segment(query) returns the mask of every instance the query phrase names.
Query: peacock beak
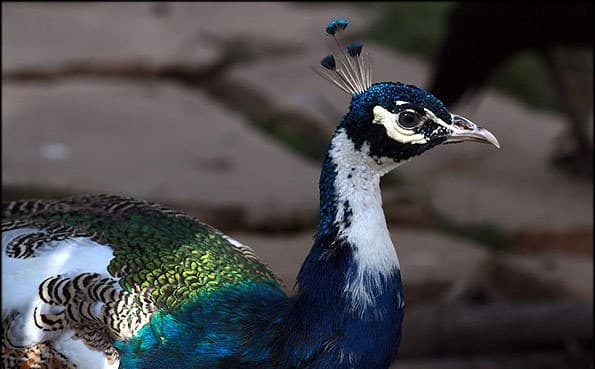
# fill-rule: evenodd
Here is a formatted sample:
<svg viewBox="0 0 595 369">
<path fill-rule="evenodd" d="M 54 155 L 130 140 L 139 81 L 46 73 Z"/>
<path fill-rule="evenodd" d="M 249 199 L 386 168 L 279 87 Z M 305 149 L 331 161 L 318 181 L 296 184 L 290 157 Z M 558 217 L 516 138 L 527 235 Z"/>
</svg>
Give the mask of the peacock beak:
<svg viewBox="0 0 595 369">
<path fill-rule="evenodd" d="M 496 137 L 489 131 L 476 125 L 476 124 L 465 118 L 459 115 L 451 114 L 452 121 L 452 125 L 451 127 L 452 133 L 448 135 L 445 143 L 468 141 L 474 141 L 493 145 L 500 149 L 500 145 Z"/>
</svg>

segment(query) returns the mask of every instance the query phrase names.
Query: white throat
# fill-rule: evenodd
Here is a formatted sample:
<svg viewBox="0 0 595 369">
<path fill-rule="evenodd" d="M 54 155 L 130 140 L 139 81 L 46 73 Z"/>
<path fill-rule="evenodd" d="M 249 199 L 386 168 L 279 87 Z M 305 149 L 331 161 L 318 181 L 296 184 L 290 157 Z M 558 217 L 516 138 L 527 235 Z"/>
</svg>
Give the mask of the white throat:
<svg viewBox="0 0 595 369">
<path fill-rule="evenodd" d="M 351 297 L 353 308 L 359 312 L 373 304 L 374 291 L 384 279 L 399 270 L 399 261 L 388 231 L 386 221 L 382 207 L 382 202 L 380 190 L 380 177 L 399 165 L 390 158 L 381 158 L 378 162 L 369 156 L 369 148 L 366 144 L 362 145 L 361 151 L 356 150 L 354 144 L 344 131 L 338 131 L 334 137 L 330 156 L 337 167 L 336 171 L 335 186 L 337 198 L 337 214 L 335 220 L 335 224 L 339 225 L 338 238 L 345 238 L 354 248 L 354 260 L 357 266 L 353 273 L 348 279 L 344 292 Z M 347 215 L 349 221 L 345 222 L 346 211 L 352 213 Z"/>
</svg>

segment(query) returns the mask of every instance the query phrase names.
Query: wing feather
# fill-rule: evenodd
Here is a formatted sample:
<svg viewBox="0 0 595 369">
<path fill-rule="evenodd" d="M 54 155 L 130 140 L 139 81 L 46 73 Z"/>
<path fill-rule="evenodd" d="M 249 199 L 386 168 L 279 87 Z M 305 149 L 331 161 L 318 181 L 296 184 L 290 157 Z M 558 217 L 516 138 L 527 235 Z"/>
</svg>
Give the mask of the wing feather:
<svg viewBox="0 0 595 369">
<path fill-rule="evenodd" d="M 90 349 L 103 351 L 109 363 L 117 362 L 117 354 L 112 345 L 114 340 L 126 341 L 136 334 L 157 311 L 172 311 L 220 288 L 248 281 L 265 284 L 283 290 L 280 280 L 254 253 L 251 249 L 192 217 L 160 205 L 130 198 L 106 195 L 78 196 L 62 200 L 27 200 L 4 203 L 2 209 L 3 259 L 10 261 L 13 271 L 3 271 L 3 281 L 9 283 L 21 259 L 23 268 L 37 268 L 52 270 L 48 263 L 66 254 L 79 258 L 90 258 L 81 264 L 69 259 L 67 266 L 54 266 L 57 272 L 48 272 L 36 282 L 26 284 L 35 287 L 33 304 L 11 311 L 3 311 L 2 317 L 9 320 L 3 333 L 7 336 L 22 338 L 16 342 L 36 341 L 31 336 L 38 337 L 36 344 L 51 340 L 59 332 L 74 331 L 73 338 L 82 340 Z M 104 264 L 93 270 L 85 270 L 85 264 L 93 261 Z M 111 248 L 111 256 L 99 257 L 105 247 Z M 28 336 L 22 332 L 28 326 L 29 331 L 39 330 Z"/>
</svg>

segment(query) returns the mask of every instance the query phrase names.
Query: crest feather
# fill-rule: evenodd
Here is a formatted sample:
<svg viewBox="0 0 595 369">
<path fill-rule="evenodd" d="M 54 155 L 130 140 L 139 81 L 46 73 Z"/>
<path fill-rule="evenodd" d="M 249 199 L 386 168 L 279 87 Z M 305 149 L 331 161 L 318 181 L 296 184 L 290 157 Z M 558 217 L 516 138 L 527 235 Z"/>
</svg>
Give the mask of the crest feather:
<svg viewBox="0 0 595 369">
<path fill-rule="evenodd" d="M 349 24 L 349 20 L 340 18 L 329 22 L 326 28 L 327 37 L 331 37 L 332 39 L 329 46 L 331 50 L 331 54 L 323 58 L 320 63 L 323 68 L 314 69 L 317 73 L 330 82 L 334 84 L 348 94 L 354 95 L 362 93 L 371 86 L 371 65 L 368 53 L 362 53 L 363 44 L 359 42 L 352 43 L 345 48 L 337 37 L 337 34 L 346 29 Z"/>
</svg>

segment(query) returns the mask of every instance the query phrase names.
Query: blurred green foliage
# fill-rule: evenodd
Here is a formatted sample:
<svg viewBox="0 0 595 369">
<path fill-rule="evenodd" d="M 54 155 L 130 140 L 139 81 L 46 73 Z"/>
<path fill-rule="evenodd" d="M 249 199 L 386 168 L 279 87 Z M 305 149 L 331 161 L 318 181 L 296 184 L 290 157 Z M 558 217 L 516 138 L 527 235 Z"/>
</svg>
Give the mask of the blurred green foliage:
<svg viewBox="0 0 595 369">
<path fill-rule="evenodd" d="M 281 117 L 272 117 L 268 119 L 255 119 L 251 121 L 254 127 L 259 129 L 266 134 L 282 143 L 292 151 L 297 154 L 315 163 L 321 163 L 326 152 L 327 144 L 319 139 L 315 139 L 307 132 L 300 131 L 294 127 L 300 127 L 300 125 L 288 124 L 288 120 Z"/>
<path fill-rule="evenodd" d="M 484 223 L 475 224 L 471 223 L 459 223 L 447 218 L 441 214 L 435 213 L 434 216 L 437 223 L 436 228 L 442 232 L 453 236 L 462 238 L 477 242 L 477 243 L 485 246 L 493 251 L 506 251 L 512 248 L 518 239 L 518 234 L 504 229 L 496 224 Z"/>
<path fill-rule="evenodd" d="M 368 39 L 373 40 L 395 49 L 416 54 L 432 60 L 437 54 L 448 23 L 448 14 L 456 3 L 452 2 L 366 2 L 368 3 L 357 3 L 370 9 L 380 17 L 364 35 Z"/>
</svg>

